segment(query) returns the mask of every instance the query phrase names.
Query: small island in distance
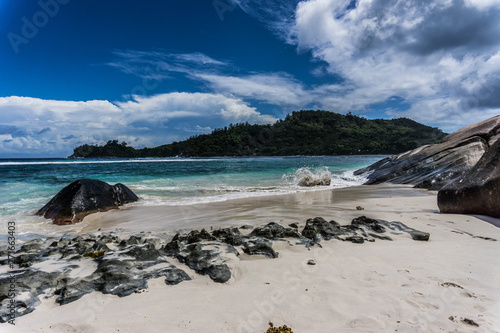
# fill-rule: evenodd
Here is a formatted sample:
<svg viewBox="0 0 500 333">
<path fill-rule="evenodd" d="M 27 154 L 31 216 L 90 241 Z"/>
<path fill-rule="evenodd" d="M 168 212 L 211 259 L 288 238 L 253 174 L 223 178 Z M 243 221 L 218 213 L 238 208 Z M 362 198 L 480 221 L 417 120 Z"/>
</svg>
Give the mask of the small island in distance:
<svg viewBox="0 0 500 333">
<path fill-rule="evenodd" d="M 97 158 L 170 157 L 174 156 L 191 157 L 232 156 L 245 156 L 346 155 L 395 154 L 414 149 L 423 145 L 438 143 L 447 135 L 439 129 L 424 125 L 407 118 L 401 118 L 388 120 L 382 119 L 369 120 L 349 113 L 344 115 L 328 111 L 297 110 L 273 124 L 263 125 L 241 123 L 214 130 L 209 134 L 192 136 L 186 140 L 150 148 L 135 149 L 124 142 L 120 143 L 116 140 L 110 140 L 104 146 L 86 144 L 76 147 L 70 158 Z"/>
</svg>

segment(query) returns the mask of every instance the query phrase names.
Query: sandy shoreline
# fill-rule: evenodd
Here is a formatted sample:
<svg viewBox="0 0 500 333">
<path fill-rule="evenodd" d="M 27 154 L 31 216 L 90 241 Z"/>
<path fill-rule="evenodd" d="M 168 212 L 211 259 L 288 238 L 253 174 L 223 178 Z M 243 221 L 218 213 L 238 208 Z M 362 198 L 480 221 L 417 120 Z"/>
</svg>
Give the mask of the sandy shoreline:
<svg viewBox="0 0 500 333">
<path fill-rule="evenodd" d="M 247 225 L 260 226 L 272 221 L 286 225 L 297 222 L 302 230 L 306 219 L 318 216 L 344 224 L 361 215 L 388 221 L 399 221 L 411 227 L 431 234 L 429 242 L 414 241 L 406 234 L 392 240 L 361 244 L 331 240 L 309 250 L 302 246 L 291 246 L 289 242 L 279 241 L 272 246 L 281 255 L 275 259 L 243 254 L 230 265 L 233 276 L 229 282 L 222 284 L 211 281 L 208 276 L 200 276 L 171 257 L 167 260 L 188 273 L 192 279 L 173 286 L 166 286 L 162 279 L 151 280 L 147 291 L 121 298 L 94 292 L 73 303 L 59 307 L 52 299 L 43 300 L 33 313 L 16 319 L 16 326 L 2 324 L 2 331 L 24 332 L 265 332 L 270 320 L 277 326 L 286 324 L 296 332 L 500 332 L 500 258 L 500 229 L 472 216 L 438 214 L 435 193 L 402 186 L 381 185 L 232 200 L 200 205 L 169 207 L 153 207 L 137 206 L 88 216 L 80 226 L 80 233 L 120 230 L 124 234 L 143 231 L 170 232 L 181 229 L 197 229 Z M 318 265 L 306 265 L 313 258 Z M 365 209 L 359 212 L 355 206 L 361 206 Z M 470 320 L 480 326 L 473 326 L 466 320 Z"/>
<path fill-rule="evenodd" d="M 265 224 L 269 222 L 302 223 L 308 218 L 325 215 L 326 219 L 338 219 L 338 223 L 348 223 L 355 217 L 363 214 L 355 208 L 366 200 L 369 205 L 372 201 L 385 198 L 398 200 L 399 197 L 415 197 L 415 202 L 421 202 L 424 198 L 435 197 L 435 193 L 426 190 L 414 189 L 405 185 L 380 185 L 378 186 L 360 186 L 283 194 L 234 199 L 220 202 L 214 202 L 181 206 L 151 206 L 133 205 L 117 210 L 89 215 L 79 227 L 79 233 L 95 232 L 99 229 L 103 231 L 112 231 L 119 227 L 124 233 L 134 233 L 142 231 L 173 231 L 181 229 L 239 226 L 247 224 L 256 226 Z M 394 212 L 389 203 L 376 202 L 369 209 L 374 212 Z M 429 208 L 428 212 L 437 212 L 437 206 Z"/>
</svg>

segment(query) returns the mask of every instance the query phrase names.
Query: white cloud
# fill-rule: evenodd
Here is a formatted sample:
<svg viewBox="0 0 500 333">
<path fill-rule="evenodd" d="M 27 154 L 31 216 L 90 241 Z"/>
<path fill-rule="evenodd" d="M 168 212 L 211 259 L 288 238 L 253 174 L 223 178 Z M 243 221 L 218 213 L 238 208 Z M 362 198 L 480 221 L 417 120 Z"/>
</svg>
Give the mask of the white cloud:
<svg viewBox="0 0 500 333">
<path fill-rule="evenodd" d="M 260 114 L 254 107 L 250 107 L 242 100 L 238 98 L 227 97 L 221 94 L 176 92 L 174 93 L 161 94 L 150 97 L 134 96 L 134 100 L 123 103 L 116 103 L 120 108 L 126 112 L 129 122 L 133 122 L 141 120 L 153 123 L 166 123 L 170 120 L 176 118 L 194 118 L 203 119 L 215 123 L 219 120 L 234 122 L 270 123 L 277 119 L 270 116 Z"/>
<path fill-rule="evenodd" d="M 298 49 L 311 51 L 314 57 L 326 62 L 331 73 L 339 74 L 345 79 L 344 90 L 319 100 L 325 105 L 327 100 L 340 111 L 368 111 L 372 104 L 383 102 L 394 96 L 399 96 L 413 106 L 407 111 L 390 110 L 389 116 L 407 116 L 427 123 L 448 126 L 453 122 L 456 128 L 479 120 L 473 118 L 483 113 L 488 115 L 500 112 L 500 68 L 498 48 L 500 44 L 500 13 L 497 1 L 468 0 L 466 5 L 460 1 L 439 0 L 430 2 L 412 0 L 402 1 L 358 0 L 355 7 L 349 0 L 311 0 L 301 2 L 297 7 L 295 25 L 289 32 Z"/>
<path fill-rule="evenodd" d="M 486 10 L 493 7 L 500 7 L 500 0 L 465 0 L 465 3 L 469 6 L 474 7 L 480 10 Z"/>
<path fill-rule="evenodd" d="M 257 19 L 267 26 L 279 36 L 287 40 L 289 36 L 288 32 L 294 21 L 296 8 L 300 0 L 289 0 L 285 1 L 279 0 L 231 0 L 233 4 L 237 5 L 244 11 Z"/>
<path fill-rule="evenodd" d="M 11 112 L 2 112 L 2 122 L 8 123 L 12 125 L 16 125 L 27 121 L 34 122 L 41 121 L 66 122 L 69 120 L 79 123 L 85 123 L 92 119 L 96 122 L 105 121 L 109 117 L 116 118 L 121 112 L 116 106 L 107 101 L 96 100 L 83 102 L 70 101 L 45 100 L 37 98 L 12 96 L 10 97 L 0 97 L 0 109 L 7 110 Z M 75 113 L 78 113 L 78 118 L 74 118 Z"/>
<path fill-rule="evenodd" d="M 205 65 L 214 65 L 223 66 L 227 65 L 227 64 L 221 61 L 216 60 L 202 53 L 198 52 L 197 52 L 192 53 L 176 54 L 172 54 L 169 56 L 180 61 L 185 62 L 198 64 Z"/>
<path fill-rule="evenodd" d="M 336 84 L 308 87 L 286 75 L 266 74 L 231 77 L 211 73 L 200 77 L 210 83 L 212 88 L 286 107 L 293 105 L 300 107 L 313 104 L 321 108 L 342 112 L 348 111 L 369 114 L 373 105 L 383 103 L 396 96 L 410 106 L 407 110 L 387 107 L 386 114 L 393 117 L 404 116 L 450 130 L 484 119 L 500 112 L 500 38 L 500 0 L 469 0 L 461 1 L 445 0 L 425 1 L 409 0 L 405 1 L 387 0 L 321 0 L 293 1 L 287 6 L 280 6 L 281 2 L 273 1 L 269 2 L 239 0 L 232 0 L 247 13 L 262 21 L 289 43 L 295 45 L 300 52 L 310 51 L 314 58 L 327 64 L 326 70 L 332 74 L 341 76 L 344 81 Z M 313 75 L 325 74 L 321 64 L 321 70 L 314 71 Z"/>
<path fill-rule="evenodd" d="M 36 98 L 12 96 L 0 98 L 0 113 L 2 117 L 0 124 L 0 156 L 66 156 L 71 154 L 73 148 L 84 143 L 103 143 L 112 139 L 127 142 L 135 147 L 154 146 L 186 138 L 196 133 L 206 133 L 208 128 L 215 128 L 237 122 L 268 123 L 276 121 L 274 117 L 261 114 L 238 98 L 225 97 L 219 94 L 197 93 L 170 93 L 148 97 L 134 96 L 134 99 L 126 102 L 90 101 L 85 102 L 46 100 Z"/>
<path fill-rule="evenodd" d="M 235 76 L 216 74 L 197 74 L 196 77 L 208 83 L 215 90 L 222 93 L 228 93 L 247 98 L 255 99 L 284 107 L 302 105 L 309 103 L 311 99 L 305 87 L 299 82 L 286 74 L 281 73 L 271 73 L 269 74 L 256 74 L 239 77 Z"/>
<path fill-rule="evenodd" d="M 192 74 L 201 71 L 212 71 L 218 68 L 229 66 L 229 63 L 214 59 L 202 53 L 197 52 L 191 53 L 174 53 L 163 51 L 149 51 L 127 50 L 117 50 L 112 53 L 117 57 L 114 60 L 106 64 L 107 65 L 118 69 L 128 74 L 132 74 L 147 79 L 161 80 L 170 78 L 169 72 L 177 73 Z"/>
<path fill-rule="evenodd" d="M 194 80 L 203 82 L 217 94 L 275 105 L 287 111 L 313 107 L 341 112 L 370 113 L 375 105 L 380 105 L 397 95 L 410 109 L 399 110 L 393 107 L 387 107 L 387 116 L 406 116 L 436 126 L 449 127 L 450 121 L 455 123 L 454 129 L 467 124 L 471 117 L 459 116 L 463 113 L 478 115 L 483 108 L 485 115 L 500 111 L 500 54 L 497 50 L 500 45 L 500 12 L 499 1 L 491 0 L 484 1 L 474 0 L 461 1 L 439 0 L 428 2 L 413 0 L 403 1 L 387 0 L 315 0 L 290 2 L 233 0 L 235 4 L 267 25 L 287 42 L 297 46 L 298 51 L 310 51 L 315 59 L 320 61 L 319 69 L 312 73 L 317 76 L 321 75 L 323 83 L 330 73 L 343 79 L 327 84 L 308 86 L 286 73 L 234 73 L 229 63 L 214 59 L 202 53 L 177 54 L 161 52 L 117 51 L 118 59 L 113 64 L 125 71 L 144 77 L 154 75 L 165 79 L 171 72 L 181 73 Z M 143 68 L 155 68 L 147 73 Z M 423 110 L 431 106 L 433 110 Z"/>
<path fill-rule="evenodd" d="M 171 72 L 182 73 L 192 80 L 204 82 L 213 92 L 233 99 L 235 95 L 239 98 L 254 100 L 277 106 L 286 111 L 308 108 L 309 105 L 314 105 L 320 108 L 346 111 L 344 106 L 339 101 L 332 98 L 331 93 L 343 94 L 351 88 L 337 84 L 330 84 L 308 87 L 288 73 L 283 72 L 271 73 L 254 73 L 236 75 L 226 72 L 230 64 L 219 61 L 200 53 L 180 54 L 134 51 L 115 51 L 119 59 L 109 64 L 127 73 L 139 76 L 143 78 L 151 78 L 157 82 L 169 77 Z M 182 63 L 173 63 L 172 59 L 178 60 L 182 58 Z M 155 98 L 147 103 L 153 103 L 159 101 Z M 148 110 L 155 106 L 147 105 Z M 141 97 L 137 96 L 130 96 L 136 99 Z M 213 64 L 219 66 L 203 66 Z M 257 118 L 256 122 L 263 121 Z M 227 109 L 223 114 L 228 114 Z M 165 59 L 170 59 L 169 63 Z M 188 61 L 193 63 L 188 65 Z"/>
</svg>

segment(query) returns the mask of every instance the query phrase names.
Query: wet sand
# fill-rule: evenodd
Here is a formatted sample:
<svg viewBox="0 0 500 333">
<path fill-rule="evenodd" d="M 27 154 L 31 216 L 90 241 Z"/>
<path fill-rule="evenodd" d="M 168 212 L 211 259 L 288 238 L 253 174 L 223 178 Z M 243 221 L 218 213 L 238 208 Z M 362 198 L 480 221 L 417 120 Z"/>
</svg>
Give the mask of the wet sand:
<svg viewBox="0 0 500 333">
<path fill-rule="evenodd" d="M 401 185 L 381 185 L 379 186 L 360 186 L 337 189 L 330 189 L 288 194 L 253 197 L 201 204 L 178 206 L 131 206 L 107 212 L 94 214 L 87 216 L 82 223 L 80 233 L 96 232 L 99 228 L 103 231 L 112 231 L 118 227 L 125 233 L 134 233 L 142 231 L 153 231 L 170 232 L 183 229 L 237 226 L 241 226 L 246 224 L 254 226 L 261 225 L 271 222 L 292 223 L 300 223 L 309 218 L 321 216 L 327 219 L 338 219 L 338 223 L 347 223 L 364 212 L 355 208 L 365 201 L 369 203 L 377 199 L 388 199 L 386 203 L 379 203 L 367 206 L 372 212 L 393 212 L 390 205 L 391 198 L 403 197 L 413 197 L 429 201 L 435 200 L 435 193 L 426 190 L 414 189 L 409 186 Z"/>
</svg>

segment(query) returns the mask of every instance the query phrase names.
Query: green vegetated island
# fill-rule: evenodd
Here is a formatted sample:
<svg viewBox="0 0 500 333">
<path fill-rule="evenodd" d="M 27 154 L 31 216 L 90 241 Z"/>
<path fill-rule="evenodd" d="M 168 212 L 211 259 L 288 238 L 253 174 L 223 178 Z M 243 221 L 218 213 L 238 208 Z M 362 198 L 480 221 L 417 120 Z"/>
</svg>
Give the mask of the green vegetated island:
<svg viewBox="0 0 500 333">
<path fill-rule="evenodd" d="M 401 118 L 388 120 L 380 119 L 371 120 L 351 114 L 344 115 L 328 111 L 296 111 L 273 124 L 261 125 L 241 123 L 214 130 L 209 134 L 193 136 L 186 140 L 150 148 L 135 149 L 124 142 L 120 143 L 116 140 L 109 141 L 103 146 L 86 144 L 75 148 L 71 158 L 89 158 L 112 157 L 120 158 L 139 157 L 169 157 L 250 156 L 338 155 L 367 154 L 397 154 L 427 144 L 439 143 L 446 134 L 439 129 L 424 125 L 407 118 Z"/>
</svg>

